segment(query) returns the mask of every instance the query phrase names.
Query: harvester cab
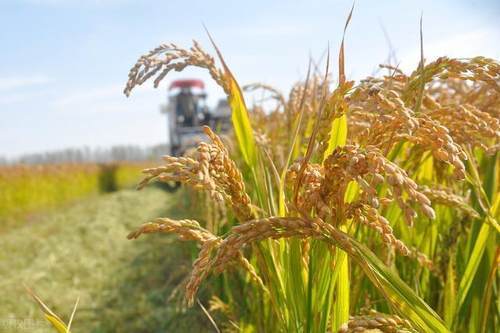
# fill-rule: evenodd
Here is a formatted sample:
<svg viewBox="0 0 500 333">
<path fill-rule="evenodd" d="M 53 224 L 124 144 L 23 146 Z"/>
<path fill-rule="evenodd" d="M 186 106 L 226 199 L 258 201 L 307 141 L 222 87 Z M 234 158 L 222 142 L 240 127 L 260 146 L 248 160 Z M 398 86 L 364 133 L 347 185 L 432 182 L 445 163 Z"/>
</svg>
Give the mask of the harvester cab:
<svg viewBox="0 0 500 333">
<path fill-rule="evenodd" d="M 171 155 L 180 156 L 188 149 L 195 146 L 197 142 L 205 140 L 205 137 L 202 128 L 203 125 L 209 125 L 210 119 L 210 115 L 206 103 L 206 97 L 205 86 L 202 80 L 177 80 L 172 82 L 168 89 L 167 120 Z"/>
<path fill-rule="evenodd" d="M 174 80 L 170 85 L 168 89 L 168 102 L 166 110 L 169 136 L 170 150 L 170 154 L 174 156 L 181 156 L 189 149 L 195 147 L 198 142 L 208 140 L 203 131 L 203 126 L 206 125 L 220 132 L 227 132 L 230 128 L 230 109 L 225 100 L 220 101 L 215 109 L 210 110 L 206 104 L 207 95 L 203 81 L 195 79 Z"/>
</svg>

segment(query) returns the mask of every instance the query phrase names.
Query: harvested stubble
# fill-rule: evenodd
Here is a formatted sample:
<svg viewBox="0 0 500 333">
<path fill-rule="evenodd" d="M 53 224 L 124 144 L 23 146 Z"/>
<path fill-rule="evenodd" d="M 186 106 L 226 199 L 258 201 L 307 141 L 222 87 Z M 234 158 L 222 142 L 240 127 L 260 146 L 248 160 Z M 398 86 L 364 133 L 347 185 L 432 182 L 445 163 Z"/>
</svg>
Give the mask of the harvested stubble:
<svg viewBox="0 0 500 333">
<path fill-rule="evenodd" d="M 178 181 L 206 193 L 216 202 L 224 202 L 235 217 L 228 216 L 224 233 L 218 235 L 193 221 L 162 219 L 144 225 L 128 237 L 135 238 L 144 233 L 158 232 L 177 233 L 182 240 L 195 240 L 202 245 L 187 286 L 187 298 L 191 303 L 200 285 L 212 272 L 219 273 L 230 267 L 243 266 L 243 271 L 220 277 L 224 288 L 214 289 L 224 297 L 217 299 L 217 309 L 223 309 L 231 325 L 223 325 L 241 331 L 358 332 L 373 329 L 385 332 L 495 332 L 499 320 L 491 301 L 498 295 L 494 276 L 498 205 L 498 166 L 500 91 L 500 66 L 495 60 L 478 57 L 470 59 L 439 58 L 407 75 L 390 65 L 384 66 L 390 73 L 379 78 L 369 77 L 357 84 L 345 80 L 343 52 L 339 56 L 339 85 L 331 91 L 329 76 L 309 72 L 307 79 L 294 85 L 288 97 L 272 87 L 261 83 L 245 86 L 246 91 L 263 89 L 277 104 L 270 110 L 255 104 L 248 113 L 238 84 L 222 59 L 223 69 L 196 43 L 187 51 L 172 44 L 163 45 L 142 57 L 130 72 L 125 94 L 129 95 L 133 88 L 154 77 L 156 87 L 169 71 L 194 66 L 205 68 L 228 95 L 239 150 L 230 152 L 216 134 L 205 128 L 211 143 L 201 143 L 192 155 L 184 157 L 164 157 L 165 166 L 145 170 L 146 177 L 140 187 L 154 181 Z M 376 299 L 371 304 L 373 311 L 370 315 L 349 317 L 363 309 L 362 299 Z M 242 173 L 231 156 L 246 163 Z M 471 287 L 473 283 L 486 285 L 484 289 Z"/>
</svg>

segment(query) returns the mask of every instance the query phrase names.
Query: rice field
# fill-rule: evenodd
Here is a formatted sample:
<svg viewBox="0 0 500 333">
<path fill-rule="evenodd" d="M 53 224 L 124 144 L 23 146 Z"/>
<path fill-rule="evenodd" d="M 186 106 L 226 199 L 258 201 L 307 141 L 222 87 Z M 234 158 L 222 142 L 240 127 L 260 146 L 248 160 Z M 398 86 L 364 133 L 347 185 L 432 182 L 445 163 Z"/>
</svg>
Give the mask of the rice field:
<svg viewBox="0 0 500 333">
<path fill-rule="evenodd" d="M 419 66 L 408 74 L 391 65 L 381 65 L 384 74 L 354 82 L 345 77 L 343 41 L 337 60 L 328 59 L 323 69 L 309 65 L 307 77 L 285 94 L 266 84 L 257 83 L 240 87 L 214 43 L 216 58 L 206 52 L 198 42 L 188 49 L 172 44 L 163 44 L 144 55 L 130 71 L 125 95 L 151 78 L 157 87 L 168 73 L 192 66 L 205 69 L 226 93 L 231 107 L 234 132 L 231 137 L 222 137 L 205 127 L 209 141 L 198 145 L 194 152 L 183 157 L 165 157 L 163 165 L 145 170 L 146 176 L 140 186 L 155 182 L 178 181 L 204 195 L 204 217 L 197 220 L 167 217 L 150 220 L 128 235 L 134 240 L 150 233 L 176 234 L 180 240 L 198 243 L 199 251 L 186 282 L 182 284 L 187 305 L 199 307 L 199 290 L 210 293 L 210 298 L 201 300 L 216 332 L 499 332 L 498 297 L 499 166 L 500 62 L 486 58 L 454 59 L 446 57 L 426 60 L 422 55 Z M 271 109 L 268 104 L 245 105 L 244 92 L 262 90 L 276 104 Z M 338 76 L 332 77 L 330 67 L 338 67 Z"/>
<path fill-rule="evenodd" d="M 500 252 L 498 244 L 499 216 L 500 62 L 486 57 L 425 59 L 423 44 L 419 66 L 409 73 L 389 64 L 380 64 L 380 74 L 352 82 L 346 75 L 343 38 L 337 58 L 329 54 L 324 64 L 309 63 L 306 76 L 285 93 L 261 81 L 240 86 L 211 37 L 213 56 L 195 41 L 189 49 L 175 44 L 162 44 L 139 58 L 129 73 L 124 92 L 128 97 L 136 87 L 151 81 L 157 88 L 170 72 L 196 67 L 206 70 L 226 94 L 232 111 L 233 132 L 224 136 L 205 126 L 206 142 L 201 142 L 184 156 L 164 156 L 162 165 L 146 168 L 139 186 L 144 194 L 121 192 L 114 198 L 122 203 L 96 209 L 97 215 L 116 210 L 121 214 L 109 225 L 80 226 L 89 251 L 98 256 L 112 249 L 112 262 L 121 268 L 113 272 L 99 260 L 100 267 L 80 263 L 90 277 L 100 276 L 102 285 L 88 288 L 70 316 L 72 305 L 67 297 L 60 296 L 49 278 L 75 268 L 73 261 L 62 261 L 46 276 L 27 281 L 36 285 L 40 297 L 33 297 L 57 332 L 170 331 L 347 333 L 352 332 L 492 332 L 499 332 L 498 271 Z M 4 211 L 16 206 L 28 210 L 92 193 L 101 185 L 110 189 L 118 186 L 98 177 L 96 165 L 80 169 L 61 169 L 54 175 L 21 170 L 17 188 L 26 189 L 4 201 Z M 149 188 L 151 183 L 182 182 L 184 189 L 166 202 L 165 193 Z M 51 177 L 53 183 L 39 201 L 28 184 L 44 189 L 44 177 Z M 137 246 L 154 256 L 145 266 L 133 254 Z M 118 167 L 117 179 L 120 184 L 134 179 L 126 168 Z M 257 91 L 263 95 L 263 101 L 247 105 L 244 98 Z M 65 285 L 72 301 L 80 282 Z M 73 235 L 74 226 L 67 225 L 57 231 Z M 173 261 L 169 251 L 181 251 L 181 259 Z M 96 309 L 103 310 L 101 320 L 96 319 Z M 131 263 L 130 267 L 119 266 L 119 260 Z M 110 286 L 123 286 L 121 294 Z M 17 184 L 13 175 L 6 184 Z M 27 273 L 36 275 L 36 264 Z M 184 243 L 173 242 L 172 234 Z M 132 242 L 124 243 L 126 234 Z M 164 204 L 171 209 L 160 211 Z"/>
<path fill-rule="evenodd" d="M 140 178 L 140 171 L 148 164 L 144 163 L 119 163 L 110 165 L 86 164 L 57 164 L 0 166 L 0 218 L 2 222 L 0 228 L 5 228 L 12 225 L 17 224 L 16 220 L 23 216 L 54 208 L 96 194 L 134 186 Z"/>
</svg>

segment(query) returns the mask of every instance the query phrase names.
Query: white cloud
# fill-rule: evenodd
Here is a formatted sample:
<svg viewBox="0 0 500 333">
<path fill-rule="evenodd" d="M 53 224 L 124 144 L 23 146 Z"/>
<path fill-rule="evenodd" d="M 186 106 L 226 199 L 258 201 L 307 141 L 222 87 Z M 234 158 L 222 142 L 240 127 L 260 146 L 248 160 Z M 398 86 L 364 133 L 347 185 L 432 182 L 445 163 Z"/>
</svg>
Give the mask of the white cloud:
<svg viewBox="0 0 500 333">
<path fill-rule="evenodd" d="M 112 113 L 141 111 L 139 110 L 145 106 L 157 109 L 158 97 L 159 91 L 151 88 L 145 88 L 135 91 L 132 98 L 126 98 L 123 92 L 124 84 L 111 84 L 106 86 L 97 87 L 86 90 L 80 90 L 73 92 L 66 93 L 62 96 L 52 102 L 52 109 L 59 112 L 67 112 L 83 114 L 95 114 Z"/>
<path fill-rule="evenodd" d="M 0 92 L 2 91 L 16 89 L 23 88 L 35 85 L 40 85 L 48 83 L 52 81 L 51 79 L 45 76 L 39 75 L 37 76 L 15 77 L 0 77 Z"/>
<path fill-rule="evenodd" d="M 500 49 L 494 45 L 493 41 L 498 40 L 498 32 L 486 29 L 482 29 L 453 36 L 448 39 L 435 42 L 430 44 L 425 47 L 426 52 L 430 55 L 436 56 L 440 54 L 443 54 L 454 57 L 470 57 L 479 55 L 479 54 L 492 56 L 495 53 L 499 53 Z"/>
<path fill-rule="evenodd" d="M 120 95 L 124 85 L 114 84 L 90 89 L 86 90 L 67 93 L 63 96 L 53 102 L 53 106 L 57 109 L 62 109 L 83 104 L 90 102 L 94 102 L 103 101 Z"/>
<path fill-rule="evenodd" d="M 430 42 L 426 42 L 426 37 L 424 33 L 424 54 L 427 63 L 441 56 L 446 56 L 456 58 L 467 58 L 479 55 L 494 58 L 500 57 L 500 46 L 494 42 L 500 39 L 500 32 L 496 30 L 484 28 L 454 35 L 446 38 L 438 39 L 434 39 Z M 414 70 L 418 63 L 420 58 L 420 49 L 415 48 L 409 53 L 407 53 L 401 57 L 403 60 L 402 66 L 404 70 Z"/>
<path fill-rule="evenodd" d="M 0 94 L 0 105 L 5 106 L 13 106 L 14 104 L 26 102 L 31 102 L 36 99 L 40 100 L 47 96 L 47 91 L 32 91 L 28 92 L 17 92 L 6 94 Z"/>
<path fill-rule="evenodd" d="M 297 38 L 297 36 L 303 36 L 312 32 L 312 26 L 294 22 L 293 23 L 287 22 L 273 22 L 263 21 L 261 22 L 255 22 L 250 26 L 235 27 L 235 28 L 230 30 L 231 34 L 247 38 L 265 38 L 269 39 L 291 37 Z"/>
</svg>

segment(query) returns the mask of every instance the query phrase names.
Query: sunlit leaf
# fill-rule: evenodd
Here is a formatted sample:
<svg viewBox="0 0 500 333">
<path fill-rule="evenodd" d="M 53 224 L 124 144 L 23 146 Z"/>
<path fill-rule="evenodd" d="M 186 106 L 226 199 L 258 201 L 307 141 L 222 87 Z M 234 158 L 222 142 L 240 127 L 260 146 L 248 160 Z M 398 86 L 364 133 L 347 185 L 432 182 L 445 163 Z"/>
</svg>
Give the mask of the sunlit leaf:
<svg viewBox="0 0 500 333">
<path fill-rule="evenodd" d="M 350 254 L 362 268 L 364 272 L 371 281 L 378 289 L 392 306 L 393 310 L 403 317 L 411 321 L 414 326 L 424 332 L 450 332 L 442 320 L 428 304 L 423 300 L 394 272 L 381 262 L 375 254 L 367 247 L 346 235 L 350 239 L 350 243 L 354 245 L 355 252 Z"/>
<path fill-rule="evenodd" d="M 223 59 L 222 54 L 209 34 L 210 39 L 224 68 L 224 74 L 229 93 L 228 99 L 232 111 L 231 118 L 238 144 L 245 161 L 250 167 L 256 167 L 257 163 L 257 154 L 254 137 L 247 108 L 243 96 L 241 89 L 229 68 Z"/>
<path fill-rule="evenodd" d="M 444 292 L 444 305 L 443 303 L 444 318 L 447 325 L 451 327 L 453 323 L 454 318 L 456 310 L 457 289 L 456 284 L 456 273 L 455 269 L 454 260 L 450 258 L 448 265 L 445 285 Z"/>
<path fill-rule="evenodd" d="M 37 302 L 43 312 L 45 317 L 52 325 L 57 332 L 62 333 L 70 333 L 69 329 L 68 328 L 64 322 L 31 290 L 32 289 L 26 288 L 31 297 Z"/>
</svg>

